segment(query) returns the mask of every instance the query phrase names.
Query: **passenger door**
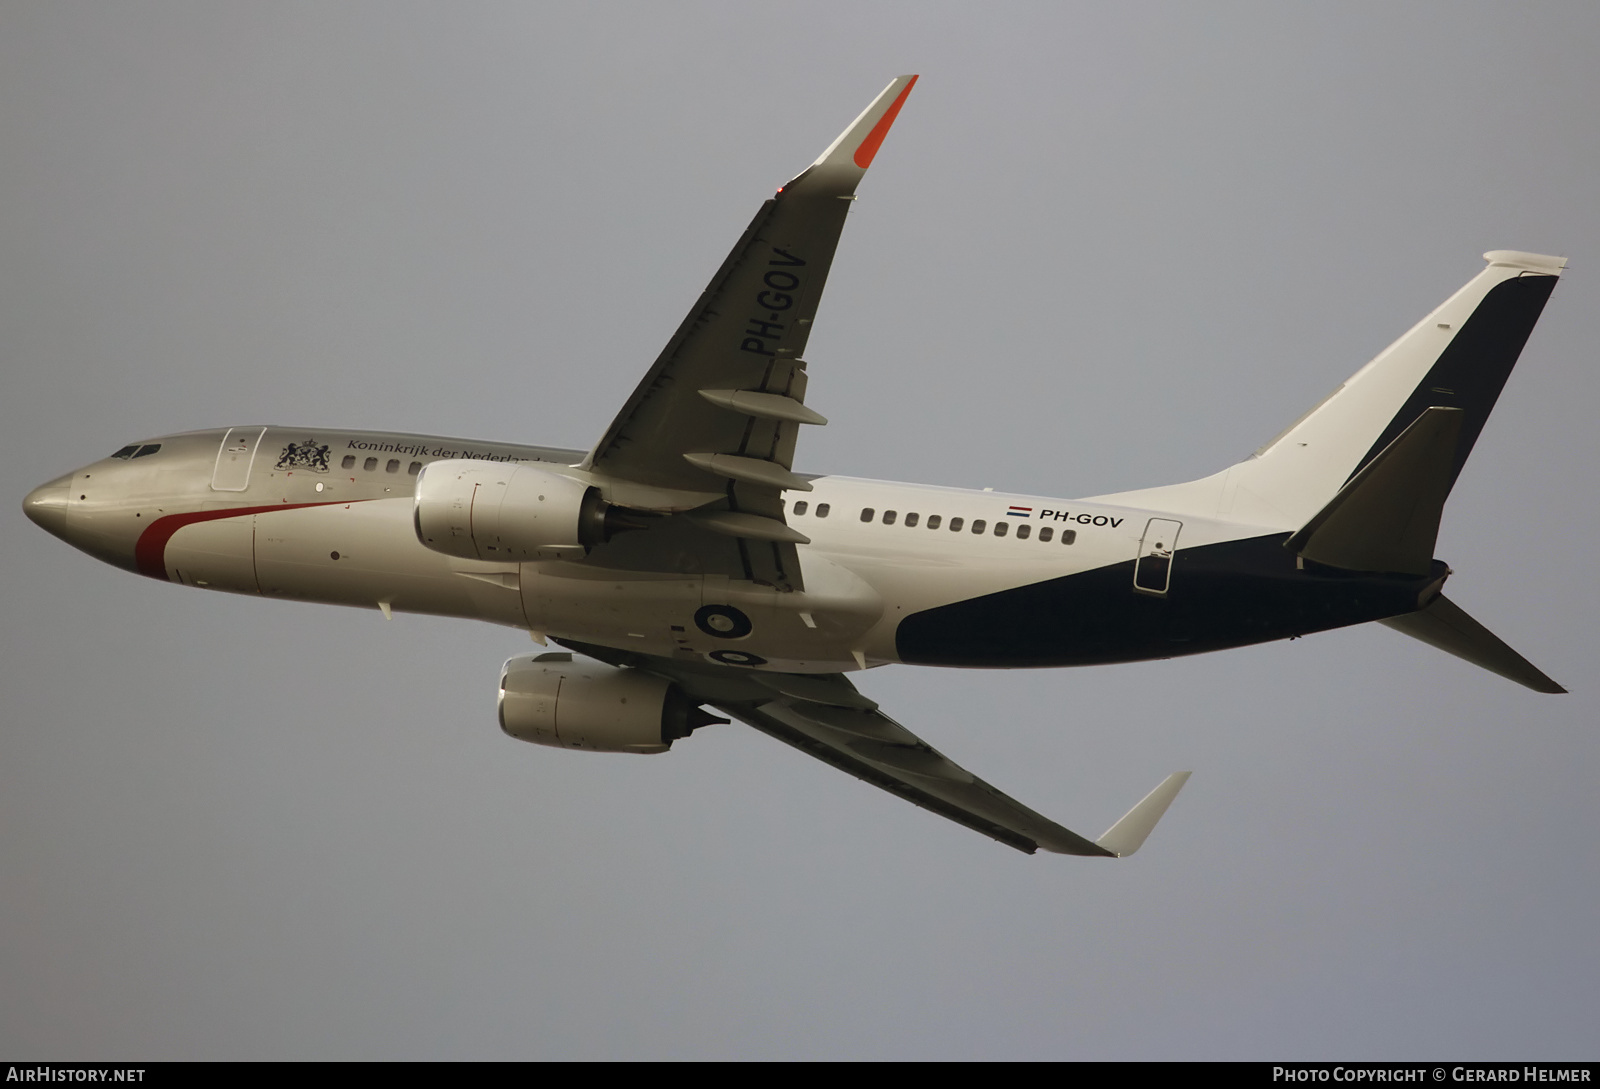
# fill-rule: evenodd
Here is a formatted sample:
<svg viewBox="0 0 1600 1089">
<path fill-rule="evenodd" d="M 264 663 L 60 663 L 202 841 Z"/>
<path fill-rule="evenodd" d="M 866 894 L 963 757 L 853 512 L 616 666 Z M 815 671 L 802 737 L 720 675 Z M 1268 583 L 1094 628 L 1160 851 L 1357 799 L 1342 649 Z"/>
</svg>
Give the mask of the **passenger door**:
<svg viewBox="0 0 1600 1089">
<path fill-rule="evenodd" d="M 1172 562 L 1182 522 L 1161 518 L 1150 518 L 1142 538 L 1134 570 L 1134 591 L 1164 597 L 1169 589 Z"/>
</svg>

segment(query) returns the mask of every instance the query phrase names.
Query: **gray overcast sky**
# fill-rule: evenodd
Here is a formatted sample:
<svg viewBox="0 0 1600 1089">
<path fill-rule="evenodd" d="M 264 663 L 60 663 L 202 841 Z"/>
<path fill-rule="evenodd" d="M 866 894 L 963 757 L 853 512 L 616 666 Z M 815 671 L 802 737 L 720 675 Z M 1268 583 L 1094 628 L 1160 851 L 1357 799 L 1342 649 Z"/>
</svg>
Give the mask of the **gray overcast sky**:
<svg viewBox="0 0 1600 1089">
<path fill-rule="evenodd" d="M 10 484 L 0 511 L 0 1052 L 27 1058 L 1595 1058 L 1600 989 L 1595 533 L 1596 371 L 1588 320 L 1600 286 L 1600 8 L 1590 5 L 95 4 L 3 2 L 0 14 L 0 439 Z M 498 665 L 528 640 L 489 625 L 262 601 L 164 586 L 99 565 L 25 522 L 19 502 L 29 487 L 147 435 L 249 422 L 368 427 L 587 447 L 604 428 L 764 197 L 818 153 L 896 72 L 923 74 L 860 192 L 809 348 L 812 403 L 833 422 L 806 433 L 799 469 L 1071 497 L 1200 476 L 1248 454 L 1473 275 L 1490 247 L 1565 254 L 1573 259 L 1453 496 L 1440 540 L 1455 600 L 1574 691 L 1541 697 L 1375 626 L 1196 659 L 1064 672 L 875 671 L 860 683 L 893 714 L 990 782 L 1092 836 L 1169 771 L 1195 776 L 1139 857 L 1119 863 L 1023 856 L 888 797 L 740 726 L 704 731 L 662 758 L 561 753 L 505 739 L 492 717 Z"/>
</svg>

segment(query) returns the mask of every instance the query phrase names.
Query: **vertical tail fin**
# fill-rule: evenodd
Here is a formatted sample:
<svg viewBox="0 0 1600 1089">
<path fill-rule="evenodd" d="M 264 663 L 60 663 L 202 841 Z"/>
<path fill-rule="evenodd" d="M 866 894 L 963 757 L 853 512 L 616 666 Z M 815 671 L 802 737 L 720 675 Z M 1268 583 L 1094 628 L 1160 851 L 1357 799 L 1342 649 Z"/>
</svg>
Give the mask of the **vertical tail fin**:
<svg viewBox="0 0 1600 1089">
<path fill-rule="evenodd" d="M 1278 437 L 1224 475 L 1220 512 L 1262 524 L 1303 525 L 1431 407 L 1461 409 L 1461 423 L 1444 485 L 1447 495 L 1482 429 L 1565 264 L 1566 259 L 1511 251 L 1485 253 L 1488 267 Z"/>
</svg>

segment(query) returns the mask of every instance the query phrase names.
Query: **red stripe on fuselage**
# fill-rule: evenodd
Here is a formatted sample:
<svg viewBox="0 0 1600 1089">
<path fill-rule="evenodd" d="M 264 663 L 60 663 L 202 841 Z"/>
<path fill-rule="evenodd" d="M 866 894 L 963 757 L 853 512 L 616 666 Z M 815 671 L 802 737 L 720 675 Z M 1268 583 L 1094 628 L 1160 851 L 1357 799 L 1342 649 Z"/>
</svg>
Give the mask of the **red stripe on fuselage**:
<svg viewBox="0 0 1600 1089">
<path fill-rule="evenodd" d="M 211 510 L 169 515 L 156 519 L 141 534 L 135 545 L 136 570 L 141 574 L 164 581 L 171 581 L 165 570 L 164 555 L 166 546 L 176 532 L 186 526 L 206 521 L 248 516 L 263 513 L 361 502 L 367 500 L 344 500 L 248 507 Z"/>
</svg>

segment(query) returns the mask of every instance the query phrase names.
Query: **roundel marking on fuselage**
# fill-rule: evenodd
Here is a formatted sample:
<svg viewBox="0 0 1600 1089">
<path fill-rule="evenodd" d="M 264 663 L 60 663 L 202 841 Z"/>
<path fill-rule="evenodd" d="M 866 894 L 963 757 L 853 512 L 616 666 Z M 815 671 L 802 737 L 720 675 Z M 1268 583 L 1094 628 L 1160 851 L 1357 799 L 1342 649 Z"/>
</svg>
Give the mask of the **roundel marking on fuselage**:
<svg viewBox="0 0 1600 1089">
<path fill-rule="evenodd" d="M 758 666 L 767 664 L 767 659 L 752 653 L 736 650 L 717 650 L 709 653 L 708 657 L 722 664 L 748 666 Z"/>
<path fill-rule="evenodd" d="M 749 635 L 753 629 L 752 621 L 741 611 L 733 607 L 725 605 L 707 605 L 700 608 L 694 615 L 694 622 L 701 631 L 710 636 L 723 639 L 738 639 Z"/>
</svg>

